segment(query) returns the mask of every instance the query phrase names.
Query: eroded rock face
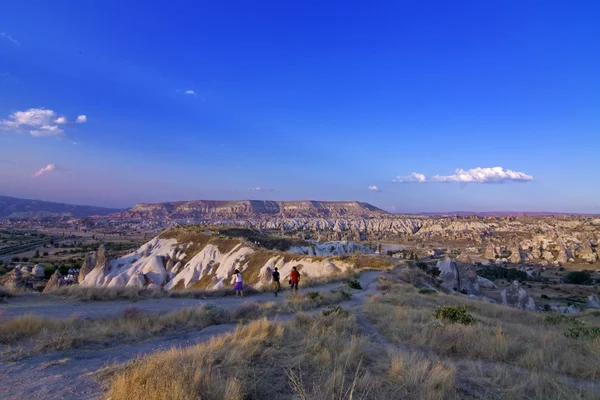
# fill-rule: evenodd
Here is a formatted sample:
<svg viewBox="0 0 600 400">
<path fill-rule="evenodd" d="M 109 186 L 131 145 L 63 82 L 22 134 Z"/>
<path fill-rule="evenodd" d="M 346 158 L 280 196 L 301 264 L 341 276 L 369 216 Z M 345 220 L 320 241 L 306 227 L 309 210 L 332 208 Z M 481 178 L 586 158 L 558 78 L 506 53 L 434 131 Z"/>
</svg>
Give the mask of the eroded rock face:
<svg viewBox="0 0 600 400">
<path fill-rule="evenodd" d="M 498 288 L 495 284 L 489 280 L 481 277 L 477 275 L 475 266 L 470 263 L 460 263 L 447 257 L 442 261 L 438 261 L 436 267 L 440 272 L 439 278 L 443 281 L 442 286 L 451 291 L 459 291 L 471 296 L 476 296 L 478 297 L 482 295 L 481 288 Z"/>
<path fill-rule="evenodd" d="M 457 268 L 457 263 L 448 257 L 442 261 L 438 261 L 436 267 L 440 272 L 439 278 L 443 281 L 443 286 L 449 290 L 456 291 L 461 291 L 459 272 Z"/>
<path fill-rule="evenodd" d="M 35 277 L 39 278 L 43 278 L 45 275 L 44 268 L 40 265 L 35 265 L 33 269 L 32 268 L 32 273 Z"/>
<path fill-rule="evenodd" d="M 521 286 L 518 281 L 514 281 L 508 288 L 504 289 L 501 293 L 502 301 L 503 305 L 504 305 L 528 311 L 536 311 L 536 305 L 534 301 Z"/>
<path fill-rule="evenodd" d="M 58 268 L 52 275 L 49 280 L 43 292 L 46 293 L 53 290 L 58 289 L 61 285 L 62 287 L 62 276 L 58 270 Z"/>
<path fill-rule="evenodd" d="M 97 260 L 97 253 L 95 252 L 88 252 L 86 255 L 79 272 L 78 278 L 78 282 L 81 283 L 84 279 L 87 274 L 92 271 L 96 264 Z"/>
<path fill-rule="evenodd" d="M 495 257 L 495 250 L 493 245 L 492 244 L 488 244 L 484 252 L 484 257 L 488 259 L 492 259 L 492 261 Z"/>
</svg>

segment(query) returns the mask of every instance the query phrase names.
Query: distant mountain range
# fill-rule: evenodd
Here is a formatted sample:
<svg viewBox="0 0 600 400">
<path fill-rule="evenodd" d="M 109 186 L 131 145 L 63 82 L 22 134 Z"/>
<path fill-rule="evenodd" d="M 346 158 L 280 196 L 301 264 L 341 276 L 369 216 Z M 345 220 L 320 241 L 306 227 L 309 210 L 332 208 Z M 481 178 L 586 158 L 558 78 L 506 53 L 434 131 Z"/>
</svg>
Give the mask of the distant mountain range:
<svg viewBox="0 0 600 400">
<path fill-rule="evenodd" d="M 389 214 L 387 212 L 365 202 L 351 201 L 276 201 L 248 200 L 226 201 L 203 200 L 170 202 L 151 204 L 138 204 L 130 210 L 119 213 L 114 216 L 126 219 L 169 219 L 173 220 L 184 219 L 238 218 L 247 218 L 267 216 L 291 218 L 305 217 L 314 218 L 325 218 L 350 216 L 357 217 L 369 217 Z"/>
<path fill-rule="evenodd" d="M 0 196 L 0 219 L 11 218 L 15 219 L 69 217 L 111 216 L 117 219 L 160 220 L 224 220 L 267 217 L 288 218 L 342 218 L 347 217 L 368 218 L 389 216 L 393 215 L 366 202 L 352 201 L 280 201 L 258 200 L 201 200 L 153 203 L 140 203 L 129 209 L 121 209 L 50 202 L 4 196 Z M 532 216 L 581 215 L 595 215 L 552 212 L 507 212 L 503 211 L 491 212 L 454 211 L 445 212 L 401 213 L 405 215 L 440 217 L 469 216 L 490 217 L 519 216 L 527 215 Z"/>
<path fill-rule="evenodd" d="M 71 217 L 84 217 L 96 215 L 106 215 L 116 213 L 122 211 L 121 209 L 109 208 L 81 205 L 75 205 L 17 198 L 5 196 L 0 196 L 0 219 L 12 218 L 16 219 L 60 217 L 64 216 Z"/>
<path fill-rule="evenodd" d="M 530 212 L 508 211 L 497 211 L 481 212 L 459 211 L 454 211 L 452 212 L 426 212 L 411 214 L 414 215 L 420 215 L 434 217 L 470 216 L 491 217 L 521 216 L 527 215 L 528 216 L 554 216 L 567 215 L 590 216 L 594 216 L 599 214 L 574 213 L 554 212 Z"/>
</svg>

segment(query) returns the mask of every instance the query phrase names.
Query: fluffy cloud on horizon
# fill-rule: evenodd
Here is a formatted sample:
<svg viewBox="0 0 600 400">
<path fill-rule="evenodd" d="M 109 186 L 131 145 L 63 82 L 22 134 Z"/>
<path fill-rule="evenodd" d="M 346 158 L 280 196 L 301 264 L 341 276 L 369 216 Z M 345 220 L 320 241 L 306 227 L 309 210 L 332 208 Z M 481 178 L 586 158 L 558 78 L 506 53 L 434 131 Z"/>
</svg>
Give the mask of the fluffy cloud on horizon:
<svg viewBox="0 0 600 400">
<path fill-rule="evenodd" d="M 429 178 L 423 174 L 417 173 L 413 173 L 407 176 L 398 176 L 392 182 L 399 183 L 425 183 L 429 182 L 442 183 L 454 182 L 465 183 L 495 183 L 518 182 L 528 182 L 533 180 L 532 176 L 522 172 L 514 171 L 500 167 L 483 168 L 479 167 L 474 169 L 464 170 L 459 168 L 455 170 L 455 174 L 449 175 L 435 175 Z"/>
<path fill-rule="evenodd" d="M 17 111 L 9 115 L 8 119 L 0 120 L 0 127 L 16 130 L 24 128 L 29 129 L 29 133 L 33 136 L 37 137 L 48 136 L 64 137 L 65 131 L 57 125 L 64 125 L 69 123 L 66 117 L 60 116 L 53 110 L 41 108 L 31 108 L 25 111 Z M 78 123 L 85 123 L 88 118 L 84 115 L 79 115 L 75 122 Z"/>
<path fill-rule="evenodd" d="M 54 164 L 48 164 L 48 165 L 42 168 L 33 174 L 32 175 L 33 178 L 39 177 L 44 174 L 52 172 L 56 170 L 56 165 Z"/>
<path fill-rule="evenodd" d="M 381 192 L 381 191 L 377 186 L 373 185 L 372 185 L 368 187 L 368 190 L 371 191 L 377 192 Z"/>
</svg>

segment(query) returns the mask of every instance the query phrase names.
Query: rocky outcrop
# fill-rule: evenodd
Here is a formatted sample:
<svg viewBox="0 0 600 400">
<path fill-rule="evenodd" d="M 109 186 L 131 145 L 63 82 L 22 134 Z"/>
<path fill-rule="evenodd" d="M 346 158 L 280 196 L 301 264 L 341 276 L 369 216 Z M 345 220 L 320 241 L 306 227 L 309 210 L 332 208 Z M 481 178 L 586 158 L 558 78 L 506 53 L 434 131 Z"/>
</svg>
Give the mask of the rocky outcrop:
<svg viewBox="0 0 600 400">
<path fill-rule="evenodd" d="M 440 272 L 439 278 L 442 280 L 442 284 L 447 290 L 454 291 L 460 291 L 461 289 L 459 272 L 457 267 L 457 263 L 448 257 L 447 257 L 442 261 L 438 261 L 436 267 Z"/>
<path fill-rule="evenodd" d="M 345 242 L 320 244 L 313 243 L 308 249 L 297 248 L 297 252 L 274 252 L 251 246 L 240 240 L 234 239 L 223 239 L 202 233 L 194 239 L 197 243 L 185 236 L 185 242 L 180 243 L 174 238 L 155 238 L 142 246 L 136 251 L 114 260 L 106 260 L 103 248 L 98 251 L 96 266 L 84 277 L 81 286 L 128 287 L 163 287 L 167 290 L 194 287 L 201 282 L 202 288 L 217 289 L 229 284 L 233 271 L 238 268 L 243 273 L 245 282 L 258 287 L 271 275 L 267 273 L 269 268 L 278 267 L 283 280 L 290 273 L 293 266 L 297 267 L 303 275 L 315 277 L 331 275 L 345 270 L 351 266 L 348 262 L 337 258 L 330 259 L 307 255 L 304 251 L 322 255 L 327 251 L 335 256 L 351 254 L 360 250 L 371 252 L 367 247 Z M 190 250 L 189 258 L 185 253 L 190 246 L 195 250 Z"/>
<path fill-rule="evenodd" d="M 437 262 L 436 267 L 440 272 L 439 278 L 442 282 L 441 286 L 450 291 L 458 292 L 462 292 L 468 295 L 480 297 L 482 293 L 481 288 L 487 288 L 492 289 L 497 287 L 494 283 L 487 279 L 481 277 L 477 275 L 475 266 L 469 263 L 461 263 L 447 257 L 443 260 Z"/>
<path fill-rule="evenodd" d="M 40 265 L 35 265 L 33 269 L 32 270 L 32 275 L 36 277 L 37 278 L 42 278 L 45 276 L 45 272 L 43 267 Z"/>
<path fill-rule="evenodd" d="M 24 281 L 22 272 L 20 268 L 15 268 L 7 274 L 0 276 L 0 285 L 4 286 L 10 289 L 15 289 L 22 288 L 25 282 Z"/>
<path fill-rule="evenodd" d="M 587 240 L 586 240 L 581 243 L 581 244 L 578 250 L 578 256 L 582 261 L 590 263 L 593 263 L 597 261 L 597 257 L 596 253 L 594 253 L 590 244 Z"/>
<path fill-rule="evenodd" d="M 52 275 L 49 280 L 45 287 L 43 292 L 46 293 L 59 288 L 62 284 L 62 276 L 58 270 L 56 270 Z"/>
<path fill-rule="evenodd" d="M 494 247 L 491 243 L 487 245 L 484 252 L 484 258 L 491 260 L 495 259 L 495 251 Z"/>
<path fill-rule="evenodd" d="M 86 255 L 84 260 L 81 266 L 78 277 L 78 282 L 81 283 L 84 279 L 87 274 L 93 270 L 96 265 L 97 260 L 98 256 L 96 252 L 88 252 Z"/>
<path fill-rule="evenodd" d="M 600 309 L 600 301 L 599 297 L 595 294 L 591 294 L 588 298 L 586 304 L 585 303 L 585 308 L 587 308 Z"/>
<path fill-rule="evenodd" d="M 522 261 L 520 251 L 518 247 L 519 246 L 513 245 L 509 249 L 511 253 L 510 257 L 507 259 L 512 263 L 521 263 Z"/>
<path fill-rule="evenodd" d="M 504 289 L 501 293 L 502 301 L 503 305 L 504 305 L 528 311 L 536 311 L 536 305 L 534 301 L 521 286 L 518 281 L 514 281 L 508 288 Z"/>
</svg>

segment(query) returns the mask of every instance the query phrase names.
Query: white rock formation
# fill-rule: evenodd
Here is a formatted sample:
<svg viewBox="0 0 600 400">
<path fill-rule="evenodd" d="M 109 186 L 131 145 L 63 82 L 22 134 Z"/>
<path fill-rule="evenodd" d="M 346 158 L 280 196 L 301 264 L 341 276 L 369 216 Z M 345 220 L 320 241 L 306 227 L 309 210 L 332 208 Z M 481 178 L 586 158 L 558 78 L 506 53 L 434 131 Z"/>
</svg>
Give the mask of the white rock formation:
<svg viewBox="0 0 600 400">
<path fill-rule="evenodd" d="M 504 289 L 501 293 L 502 301 L 503 305 L 517 308 L 528 311 L 536 311 L 536 305 L 534 301 L 521 286 L 518 281 L 514 281 L 508 288 Z"/>
<path fill-rule="evenodd" d="M 186 257 L 175 239 L 154 238 L 136 251 L 117 259 L 97 264 L 81 282 L 81 286 L 128 287 L 163 287 L 167 290 L 178 288 L 188 288 L 203 278 L 209 277 L 208 287 L 214 289 L 220 288 L 227 284 L 235 269 L 239 269 L 244 276 L 250 264 L 250 258 L 257 251 L 264 252 L 265 250 L 252 248 L 239 243 L 229 251 L 222 253 L 216 244 L 207 244 L 185 264 L 181 261 Z M 255 285 L 259 287 L 269 281 L 272 268 L 278 267 L 283 281 L 290 274 L 293 266 L 297 266 L 303 275 L 311 277 L 325 276 L 345 270 L 351 266 L 343 261 L 314 259 L 309 255 L 303 258 L 275 254 L 260 266 L 257 277 L 245 276 L 245 280 L 258 281 Z M 296 247 L 292 253 L 296 254 L 327 255 L 344 255 L 356 252 L 368 254 L 373 252 L 366 247 L 349 242 L 330 242 L 321 244 L 315 242 L 305 248 Z M 247 273 L 258 273 L 251 271 Z"/>
</svg>

